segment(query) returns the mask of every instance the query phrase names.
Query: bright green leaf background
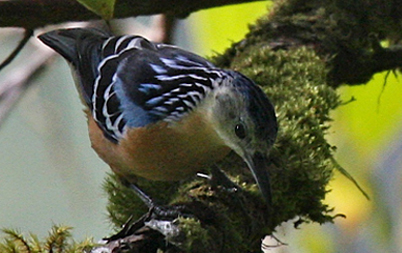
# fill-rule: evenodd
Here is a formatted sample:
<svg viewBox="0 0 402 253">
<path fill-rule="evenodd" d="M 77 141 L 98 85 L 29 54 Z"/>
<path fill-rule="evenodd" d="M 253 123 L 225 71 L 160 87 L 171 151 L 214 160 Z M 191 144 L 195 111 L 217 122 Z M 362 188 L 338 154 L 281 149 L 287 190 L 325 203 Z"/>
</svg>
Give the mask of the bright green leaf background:
<svg viewBox="0 0 402 253">
<path fill-rule="evenodd" d="M 105 20 L 109 20 L 113 18 L 114 10 L 115 0 L 76 0 L 80 3 L 86 7 L 86 8 L 100 16 Z"/>
<path fill-rule="evenodd" d="M 195 48 L 198 54 L 211 56 L 213 52 L 221 53 L 233 43 L 241 40 L 248 31 L 248 25 L 254 24 L 256 19 L 260 17 L 267 12 L 267 5 L 270 6 L 272 2 L 257 2 L 227 6 L 204 10 L 194 13 L 190 17 L 190 23 L 195 32 L 193 37 Z"/>
</svg>

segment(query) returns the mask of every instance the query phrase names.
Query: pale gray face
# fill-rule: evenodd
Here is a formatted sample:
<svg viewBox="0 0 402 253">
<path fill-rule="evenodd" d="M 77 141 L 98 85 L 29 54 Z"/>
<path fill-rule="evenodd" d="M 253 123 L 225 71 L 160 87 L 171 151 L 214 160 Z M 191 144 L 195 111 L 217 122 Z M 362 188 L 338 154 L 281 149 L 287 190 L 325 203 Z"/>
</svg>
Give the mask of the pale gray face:
<svg viewBox="0 0 402 253">
<path fill-rule="evenodd" d="M 218 126 L 221 136 L 231 148 L 244 158 L 251 153 L 259 152 L 262 153 L 268 153 L 275 141 L 278 129 L 274 109 L 264 92 L 250 80 L 245 77 L 238 74 L 230 85 L 223 86 L 216 91 L 215 94 L 213 114 Z"/>
<path fill-rule="evenodd" d="M 268 154 L 276 138 L 278 128 L 275 114 L 273 106 L 267 97 L 260 88 L 247 78 L 236 72 L 228 72 L 234 77 L 233 81 L 223 86 L 216 91 L 214 95 L 213 117 L 215 122 L 217 131 L 226 144 L 245 160 L 258 184 L 262 193 L 268 204 L 270 204 L 271 198 L 269 178 L 267 167 L 269 162 L 268 158 Z"/>
</svg>

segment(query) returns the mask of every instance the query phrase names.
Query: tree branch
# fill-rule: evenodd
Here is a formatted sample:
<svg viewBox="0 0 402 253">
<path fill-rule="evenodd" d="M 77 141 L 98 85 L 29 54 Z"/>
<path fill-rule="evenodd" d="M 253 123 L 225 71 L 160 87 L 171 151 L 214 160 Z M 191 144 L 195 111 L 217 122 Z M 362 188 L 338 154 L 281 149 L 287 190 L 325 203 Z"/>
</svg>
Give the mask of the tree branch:
<svg viewBox="0 0 402 253">
<path fill-rule="evenodd" d="M 24 35 L 23 39 L 22 39 L 14 50 L 0 65 L 0 71 L 14 60 L 15 58 L 24 47 L 29 40 L 30 38 L 33 34 L 33 30 L 27 29 L 26 28 Z"/>
<path fill-rule="evenodd" d="M 359 52 L 341 52 L 333 59 L 333 67 L 328 76 L 332 79 L 332 84 L 337 86 L 344 83 L 349 84 L 358 84 L 367 83 L 372 77 L 375 74 L 383 71 L 399 69 L 402 67 L 402 45 L 392 45 L 387 48 L 381 48 L 373 52 L 369 50 Z"/>
<path fill-rule="evenodd" d="M 70 21 L 86 21 L 96 19 L 100 19 L 100 17 L 88 10 L 83 6 L 74 0 L 21 0 L 17 1 L 13 0 L 0 0 L 0 27 L 21 27 L 33 29 L 47 25 L 60 23 Z M 162 13 L 178 17 L 185 17 L 194 12 L 203 9 L 227 5 L 258 1 L 262 0 L 210 0 L 206 1 L 202 0 L 149 0 L 145 1 L 141 0 L 121 0 L 116 2 L 115 9 L 115 18 L 122 18 L 134 16 L 159 14 Z"/>
</svg>

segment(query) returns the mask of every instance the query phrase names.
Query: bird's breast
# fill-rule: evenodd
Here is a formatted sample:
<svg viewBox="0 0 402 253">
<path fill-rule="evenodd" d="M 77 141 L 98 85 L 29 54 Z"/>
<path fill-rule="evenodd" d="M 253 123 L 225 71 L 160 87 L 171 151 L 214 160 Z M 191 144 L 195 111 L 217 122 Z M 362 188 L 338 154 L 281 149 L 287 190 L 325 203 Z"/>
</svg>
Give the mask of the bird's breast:
<svg viewBox="0 0 402 253">
<path fill-rule="evenodd" d="M 230 150 L 218 136 L 213 128 L 202 114 L 197 112 L 192 112 L 179 122 L 168 123 L 162 121 L 145 127 L 128 129 L 122 139 L 116 144 L 111 142 L 105 138 L 102 131 L 90 116 L 88 122 L 91 142 L 94 149 L 103 160 L 110 165 L 113 171 L 120 176 L 129 178 L 134 175 L 153 180 L 161 180 L 165 181 L 178 180 L 182 179 L 197 172 L 218 161 L 228 154 Z"/>
</svg>

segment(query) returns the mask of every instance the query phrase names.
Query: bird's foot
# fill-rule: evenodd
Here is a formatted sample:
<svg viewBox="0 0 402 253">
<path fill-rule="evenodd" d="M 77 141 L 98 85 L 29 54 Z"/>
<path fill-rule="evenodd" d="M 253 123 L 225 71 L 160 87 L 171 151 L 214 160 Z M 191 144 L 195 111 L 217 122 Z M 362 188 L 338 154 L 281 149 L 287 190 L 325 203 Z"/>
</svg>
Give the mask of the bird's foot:
<svg viewBox="0 0 402 253">
<path fill-rule="evenodd" d="M 194 216 L 186 212 L 184 206 L 176 205 L 160 205 L 155 203 L 155 201 L 144 192 L 135 184 L 130 184 L 128 185 L 147 206 L 149 209 L 148 213 L 147 213 L 135 221 L 135 217 L 130 217 L 126 223 L 123 226 L 122 230 L 116 234 L 104 239 L 108 242 L 124 238 L 132 235 L 137 233 L 146 227 L 159 232 L 167 238 L 174 238 L 178 230 L 176 223 L 177 218 L 182 217 L 189 218 Z"/>
<path fill-rule="evenodd" d="M 246 203 L 247 203 L 247 193 L 237 184 L 230 179 L 216 164 L 211 167 L 211 175 L 198 175 L 209 180 L 212 188 L 214 191 L 223 193 L 229 197 L 227 202 L 231 207 L 237 207 L 230 210 L 236 210 L 242 212 L 244 216 L 250 217 L 250 220 L 253 220 L 252 215 L 250 213 Z M 249 224 L 252 225 L 254 224 Z"/>
<path fill-rule="evenodd" d="M 198 176 L 205 178 L 209 180 L 212 188 L 216 190 L 223 190 L 229 193 L 233 194 L 240 193 L 242 192 L 242 188 L 230 179 L 217 165 L 213 165 L 210 170 L 211 174 L 212 175 L 207 175 L 199 173 Z"/>
<path fill-rule="evenodd" d="M 163 235 L 167 239 L 173 240 L 172 238 L 178 237 L 180 233 L 178 226 L 177 219 L 180 217 L 194 217 L 190 214 L 186 213 L 183 206 L 168 206 L 156 205 L 149 209 L 148 213 L 147 213 L 135 221 L 133 217 L 130 217 L 121 230 L 117 233 L 107 238 L 104 238 L 108 243 L 134 235 L 140 233 L 146 228 L 157 231 Z"/>
</svg>

